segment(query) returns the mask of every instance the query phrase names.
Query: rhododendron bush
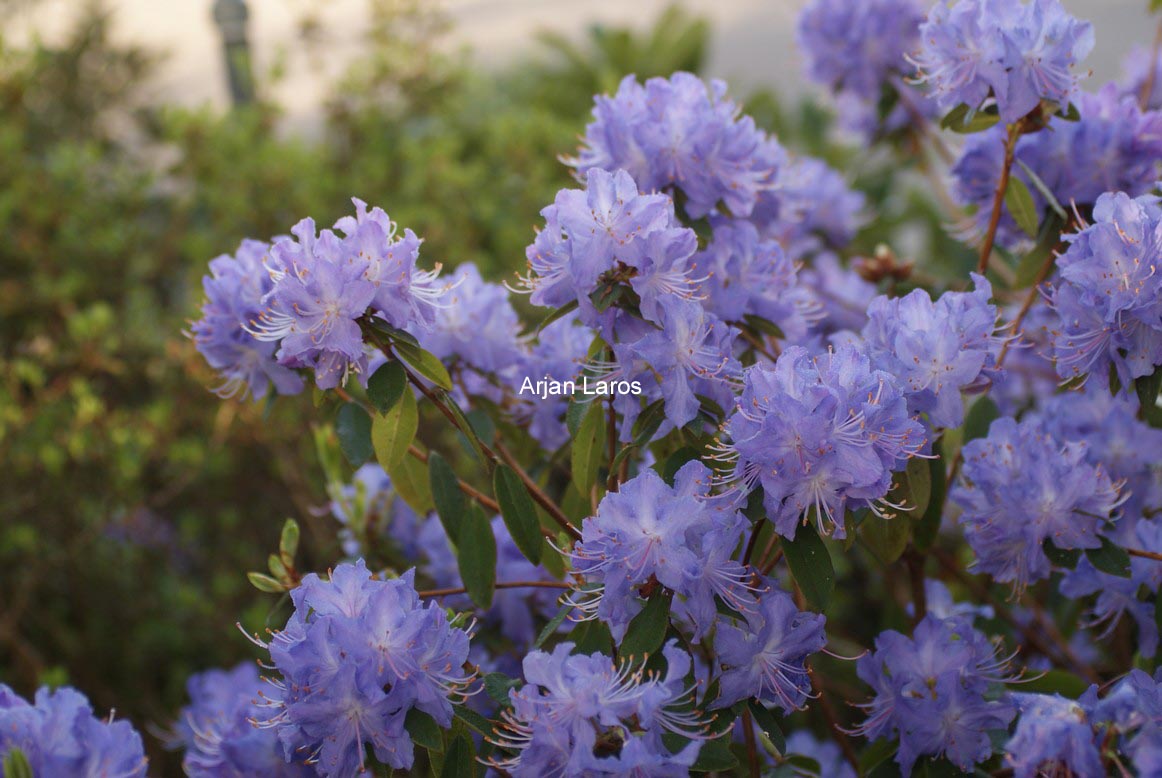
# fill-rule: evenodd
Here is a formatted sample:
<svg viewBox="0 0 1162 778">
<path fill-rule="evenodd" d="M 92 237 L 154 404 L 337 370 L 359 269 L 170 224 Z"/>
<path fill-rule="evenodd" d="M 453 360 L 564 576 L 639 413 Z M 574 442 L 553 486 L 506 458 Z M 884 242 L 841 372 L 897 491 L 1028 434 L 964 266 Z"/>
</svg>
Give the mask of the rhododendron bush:
<svg viewBox="0 0 1162 778">
<path fill-rule="evenodd" d="M 1156 196 L 1162 141 L 1162 66 L 1157 47 L 1134 54 L 1122 82 L 1085 84 L 1094 30 L 1055 0 L 811 1 L 797 20 L 807 77 L 828 89 L 848 141 L 911 168 L 974 263 L 849 250 L 858 231 L 882 218 L 841 169 L 788 147 L 759 127 L 722 84 L 682 72 L 642 81 L 631 75 L 596 101 L 570 165 L 576 181 L 533 215 L 524 271 L 492 281 L 458 257 L 429 257 L 422 237 L 389 217 L 391 204 L 353 199 L 350 214 L 328 227 L 308 218 L 211 260 L 200 315 L 189 330 L 226 403 L 313 392 L 316 417 L 304 420 L 328 480 L 337 551 L 326 569 L 300 570 L 298 523 L 289 519 L 265 570 L 248 574 L 274 606 L 267 632 L 249 635 L 257 663 L 196 674 L 172 733 L 190 776 L 422 774 L 539 776 L 688 775 L 1162 775 L 1162 673 L 1158 668 L 1162 541 L 1162 204 Z M 141 742 L 126 722 L 97 719 L 80 693 L 65 689 L 27 701 L 0 686 L 0 747 L 7 750 L 4 775 L 145 775 Z"/>
</svg>

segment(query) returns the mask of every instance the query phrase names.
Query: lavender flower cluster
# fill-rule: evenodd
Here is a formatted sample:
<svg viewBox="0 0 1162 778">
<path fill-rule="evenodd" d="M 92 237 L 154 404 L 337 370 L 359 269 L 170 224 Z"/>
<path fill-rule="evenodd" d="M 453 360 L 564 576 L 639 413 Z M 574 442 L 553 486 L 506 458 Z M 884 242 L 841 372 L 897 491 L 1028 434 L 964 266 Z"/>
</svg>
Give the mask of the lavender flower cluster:
<svg viewBox="0 0 1162 778">
<path fill-rule="evenodd" d="M 572 166 L 578 185 L 558 191 L 511 287 L 464 262 L 448 275 L 419 268 L 420 238 L 363 203 L 327 231 L 304 219 L 285 236 L 212 260 L 193 340 L 227 393 L 294 395 L 312 380 L 341 415 L 317 431 L 339 550 L 326 576 L 296 570 L 297 529 L 284 536 L 257 588 L 289 596 L 282 627 L 255 639 L 263 664 L 195 675 L 172 735 L 188 775 L 370 775 L 376 767 L 455 774 L 594 776 L 720 774 L 862 775 L 882 764 L 903 774 L 1162 775 L 1158 613 L 1162 583 L 1162 207 L 1156 195 L 1162 137 L 1151 73 L 1162 73 L 1157 51 L 1134 60 L 1125 84 L 1079 93 L 1080 64 L 1094 44 L 1092 30 L 1053 0 L 957 0 L 924 9 L 912 0 L 811 1 L 797 25 L 810 80 L 825 86 L 902 168 L 947 128 L 967 136 L 930 184 L 952 181 L 942 225 L 972 224 L 943 240 L 984 238 L 978 274 L 957 256 L 915 267 L 880 240 L 907 246 L 906 235 L 882 227 L 897 200 L 859 191 L 824 161 L 791 152 L 729 99 L 725 85 L 688 74 L 621 81 L 614 95 L 599 96 Z M 76 691 L 39 692 L 33 705 L 0 686 L 0 752 L 45 774 L 144 775 L 142 743 L 125 722 L 99 722 Z M 640 387 L 635 393 L 526 393 L 529 378 L 561 387 L 589 379 Z M 525 293 L 544 324 L 527 328 L 509 293 Z"/>
</svg>

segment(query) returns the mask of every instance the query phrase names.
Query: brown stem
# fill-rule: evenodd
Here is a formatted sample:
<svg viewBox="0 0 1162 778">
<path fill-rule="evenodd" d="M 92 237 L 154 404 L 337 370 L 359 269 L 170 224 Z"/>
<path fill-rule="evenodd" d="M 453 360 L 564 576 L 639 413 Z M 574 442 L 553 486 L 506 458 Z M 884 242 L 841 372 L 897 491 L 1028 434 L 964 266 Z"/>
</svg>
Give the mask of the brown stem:
<svg viewBox="0 0 1162 778">
<path fill-rule="evenodd" d="M 501 443 L 497 442 L 496 447 L 503 461 L 511 467 L 521 480 L 532 497 L 550 516 L 564 530 L 576 541 L 581 538 L 581 532 L 569 520 L 559 506 L 546 495 L 506 448 Z"/>
<path fill-rule="evenodd" d="M 743 710 L 742 723 L 747 754 L 750 778 L 760 778 L 761 772 L 751 714 L 749 710 Z"/>
<path fill-rule="evenodd" d="M 1007 191 L 1014 159 L 1015 147 L 1020 135 L 1023 122 L 1019 121 L 1009 126 L 1004 151 L 1004 159 L 1000 177 L 994 196 L 991 215 L 987 230 L 981 248 L 978 266 L 978 272 L 983 275 L 987 273 L 989 261 L 992 253 L 996 235 L 1003 209 L 1005 195 Z"/>
<path fill-rule="evenodd" d="M 930 552 L 944 569 L 972 591 L 975 597 L 989 602 L 998 616 L 1023 635 L 1027 642 L 1041 653 L 1052 660 L 1055 654 L 1058 661 L 1071 666 L 1072 670 L 1093 683 L 1101 683 L 1100 677 L 1084 662 L 1080 659 L 1069 645 L 1057 634 L 1047 632 L 1048 638 L 1057 638 L 1055 645 L 1046 639 L 1046 635 L 1040 633 L 1027 624 L 1017 619 L 1006 605 L 993 596 L 989 589 L 961 570 L 953 558 L 942 549 L 932 548 Z"/>
<path fill-rule="evenodd" d="M 763 576 L 767 576 L 784 555 L 783 549 L 780 548 L 763 567 L 761 572 Z M 772 538 L 771 544 L 774 544 L 774 538 Z M 770 544 L 768 544 L 769 549 Z"/>
<path fill-rule="evenodd" d="M 753 348 L 767 358 L 772 362 L 776 362 L 778 358 L 777 354 L 771 352 L 763 342 L 747 331 L 740 325 L 735 325 L 739 327 L 739 333 L 743 339 L 747 341 Z"/>
<path fill-rule="evenodd" d="M 558 581 L 520 581 L 516 582 L 499 582 L 494 585 L 494 589 L 541 588 L 562 589 L 567 590 L 572 588 L 571 584 Z M 442 589 L 424 590 L 418 592 L 419 597 L 439 597 L 463 594 L 467 591 L 465 587 L 451 587 Z"/>
<path fill-rule="evenodd" d="M 1050 251 L 1038 272 L 1028 293 L 1011 325 L 1013 332 L 1012 337 L 1005 340 L 997 359 L 997 368 L 1001 368 L 1015 338 L 1020 337 L 1022 324 L 1040 292 L 1040 286 L 1048 277 L 1055 263 L 1057 256 L 1057 252 L 1062 244 L 1058 243 L 1054 250 Z"/>
<path fill-rule="evenodd" d="M 1150 559 L 1156 561 L 1162 561 L 1162 553 L 1160 553 L 1144 550 L 1131 548 L 1127 548 L 1126 551 L 1130 556 L 1135 556 L 1141 558 Z"/>
<path fill-rule="evenodd" d="M 765 522 L 760 520 L 754 526 L 746 547 L 741 561 L 743 565 L 749 564 L 763 526 Z"/>
</svg>

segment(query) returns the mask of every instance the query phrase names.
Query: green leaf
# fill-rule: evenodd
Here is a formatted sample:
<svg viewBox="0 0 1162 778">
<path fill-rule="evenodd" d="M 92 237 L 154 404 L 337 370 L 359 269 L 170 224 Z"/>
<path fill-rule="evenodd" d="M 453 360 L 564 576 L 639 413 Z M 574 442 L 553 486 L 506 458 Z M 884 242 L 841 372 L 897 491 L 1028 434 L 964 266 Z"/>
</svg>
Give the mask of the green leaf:
<svg viewBox="0 0 1162 778">
<path fill-rule="evenodd" d="M 811 606 L 821 612 L 826 611 L 835 583 L 834 571 L 830 555 L 826 546 L 820 538 L 812 521 L 808 520 L 797 528 L 794 540 L 782 539 L 782 547 L 793 577 Z"/>
<path fill-rule="evenodd" d="M 287 567 L 293 566 L 293 560 L 298 548 L 300 537 L 300 527 L 294 519 L 288 518 L 284 523 L 280 537 L 279 548 L 279 552 L 281 560 Z"/>
<path fill-rule="evenodd" d="M 770 710 L 753 698 L 748 700 L 747 706 L 755 722 L 776 747 L 781 754 L 786 754 L 786 745 L 784 736 L 775 716 Z"/>
<path fill-rule="evenodd" d="M 490 698 L 500 705 L 508 705 L 510 701 L 508 692 L 523 685 L 521 679 L 513 679 L 501 672 L 493 672 L 485 675 L 483 679 L 483 688 Z"/>
<path fill-rule="evenodd" d="M 661 470 L 660 474 L 665 482 L 672 486 L 674 482 L 677 472 L 686 464 L 691 461 L 698 459 L 700 455 L 698 450 L 690 446 L 684 446 L 669 456 L 661 465 Z"/>
<path fill-rule="evenodd" d="M 922 517 L 917 523 L 913 533 L 913 542 L 918 550 L 924 551 L 930 548 L 939 533 L 947 487 L 945 464 L 943 453 L 943 440 L 938 440 L 933 447 L 934 458 L 927 460 L 930 478 L 930 493 L 928 505 Z"/>
<path fill-rule="evenodd" d="M 1051 190 L 1039 176 L 1022 159 L 1017 159 L 1016 162 L 1029 179 L 1030 183 L 1034 186 L 1046 201 L 1049 206 L 1064 224 L 1070 218 Z"/>
<path fill-rule="evenodd" d="M 1162 427 L 1162 408 L 1158 407 L 1157 402 L 1162 386 L 1162 368 L 1156 368 L 1151 375 L 1135 379 L 1134 386 L 1140 405 L 1140 413 L 1151 427 Z"/>
<path fill-rule="evenodd" d="M 752 314 L 747 314 L 742 318 L 748 327 L 760 333 L 779 339 L 785 339 L 786 336 L 778 325 L 762 317 Z"/>
<path fill-rule="evenodd" d="M 555 615 L 545 626 L 538 635 L 533 645 L 533 649 L 538 649 L 547 641 L 550 636 L 554 634 L 567 617 L 569 613 L 573 610 L 573 606 L 569 604 L 563 604 Z"/>
<path fill-rule="evenodd" d="M 1069 103 L 1066 108 L 1058 111 L 1056 115 L 1065 121 L 1074 122 L 1080 121 L 1081 117 L 1078 107 L 1073 103 Z M 1162 0 L 1152 0 L 1152 3 L 1155 8 L 1162 6 Z"/>
<path fill-rule="evenodd" d="M 373 453 L 371 438 L 371 419 L 363 408 L 353 403 L 346 403 L 340 407 L 336 419 L 336 432 L 341 450 L 347 459 L 353 466 L 358 467 L 365 463 Z"/>
<path fill-rule="evenodd" d="M 280 582 L 270 576 L 257 572 L 248 572 L 247 577 L 252 586 L 261 591 L 267 593 L 282 593 L 286 591 L 286 587 Z"/>
<path fill-rule="evenodd" d="M 913 457 L 908 460 L 905 470 L 901 475 L 906 479 L 908 503 L 907 502 L 908 513 L 914 518 L 919 519 L 925 512 L 930 502 L 932 491 L 932 481 L 931 470 L 928 459 L 920 457 Z"/>
<path fill-rule="evenodd" d="M 645 607 L 631 620 L 618 651 L 620 658 L 640 658 L 654 653 L 662 646 L 669 623 L 669 614 L 672 595 L 659 588 L 646 602 Z"/>
<path fill-rule="evenodd" d="M 965 422 L 963 443 L 967 444 L 970 440 L 987 437 L 991 423 L 1000 417 L 1000 412 L 995 402 L 986 395 L 978 399 L 969 410 Z"/>
<path fill-rule="evenodd" d="M 1052 669 L 1040 674 L 1035 674 L 1010 686 L 1014 691 L 1049 694 L 1060 694 L 1071 699 L 1075 699 L 1082 695 L 1089 687 L 1089 682 L 1069 672 L 1058 669 Z"/>
<path fill-rule="evenodd" d="M 881 764 L 894 756 L 898 749 L 898 742 L 888 739 L 876 739 L 859 756 L 860 773 L 865 774 L 869 773 Z"/>
<path fill-rule="evenodd" d="M 451 467 L 440 453 L 433 450 L 429 456 L 428 465 L 431 494 L 438 515 L 448 537 L 455 546 L 461 545 L 460 532 L 468 511 L 467 501 L 459 486 L 459 481 Z"/>
<path fill-rule="evenodd" d="M 488 719 L 475 711 L 463 705 L 454 706 L 454 714 L 457 720 L 461 721 L 474 731 L 486 737 L 489 737 L 494 734 L 494 727 Z"/>
<path fill-rule="evenodd" d="M 860 538 L 875 557 L 884 565 L 890 565 L 902 555 L 912 536 L 913 524 L 904 517 L 897 517 L 893 519 L 882 519 L 870 514 L 859 528 Z"/>
<path fill-rule="evenodd" d="M 277 580 L 285 580 L 288 576 L 287 568 L 279 556 L 271 553 L 268 557 L 268 568 L 272 576 Z"/>
<path fill-rule="evenodd" d="M 969 120 L 969 114 L 972 109 L 966 104 L 962 103 L 951 110 L 941 121 L 940 127 L 962 134 L 972 134 L 983 131 L 997 124 L 1000 118 L 998 114 L 985 111 L 976 111 Z"/>
<path fill-rule="evenodd" d="M 699 751 L 697 759 L 690 769 L 694 772 L 723 772 L 731 770 L 738 766 L 739 761 L 729 747 L 729 738 L 719 738 L 705 741 Z"/>
<path fill-rule="evenodd" d="M 477 505 L 471 505 L 458 529 L 457 554 L 461 576 L 468 594 L 474 603 L 483 610 L 491 606 L 496 577 L 497 555 L 495 539 L 489 522 Z"/>
<path fill-rule="evenodd" d="M 582 419 L 589 408 L 590 403 L 585 403 L 572 399 L 568 403 L 565 416 L 567 429 L 571 438 L 575 438 L 578 433 Z"/>
<path fill-rule="evenodd" d="M 1114 544 L 1103 536 L 1099 536 L 1101 547 L 1096 549 L 1085 549 L 1085 555 L 1095 568 L 1103 572 L 1119 577 L 1130 578 L 1131 572 L 1130 557 L 1124 549 Z"/>
<path fill-rule="evenodd" d="M 377 414 L 371 424 L 371 440 L 377 461 L 384 469 L 389 471 L 405 459 L 418 430 L 419 416 L 417 401 L 411 390 L 405 390 L 398 401 L 384 414 Z"/>
<path fill-rule="evenodd" d="M 396 351 L 415 371 L 435 385 L 445 390 L 451 391 L 453 385 L 447 370 L 437 357 L 424 349 L 402 341 L 395 341 L 394 346 Z"/>
<path fill-rule="evenodd" d="M 33 772 L 30 764 L 27 758 L 21 749 L 13 746 L 4 757 L 2 765 L 3 769 L 1 771 L 6 778 L 34 778 Z"/>
<path fill-rule="evenodd" d="M 1075 569 L 1081 555 L 1081 551 L 1077 549 L 1062 549 L 1058 547 L 1053 543 L 1051 538 L 1045 538 L 1042 544 L 1043 550 L 1048 559 L 1056 566 L 1066 568 L 1071 570 Z"/>
<path fill-rule="evenodd" d="M 406 373 L 402 365 L 396 360 L 391 360 L 382 365 L 368 380 L 367 395 L 374 408 L 381 414 L 385 413 L 399 401 L 407 386 L 407 380 Z"/>
<path fill-rule="evenodd" d="M 1054 214 L 1047 217 L 1041 225 L 1035 246 L 1021 258 L 1016 267 L 1015 274 L 1014 289 L 1021 289 L 1030 287 L 1037 281 L 1047 263 L 1051 261 L 1051 256 L 1060 239 L 1060 232 L 1065 222 Z"/>
<path fill-rule="evenodd" d="M 475 778 L 476 774 L 475 748 L 471 739 L 465 734 L 459 734 L 452 738 L 446 753 L 443 766 L 440 774 L 441 778 Z"/>
<path fill-rule="evenodd" d="M 544 317 L 537 327 L 535 332 L 539 333 L 551 324 L 566 316 L 579 308 L 578 300 L 574 300 L 554 310 Z"/>
<path fill-rule="evenodd" d="M 570 639 L 575 641 L 575 646 L 572 653 L 581 655 L 590 654 L 597 652 L 607 654 L 611 652 L 613 645 L 613 640 L 609 628 L 602 622 L 596 619 L 583 622 L 570 633 Z"/>
<path fill-rule="evenodd" d="M 391 479 L 394 490 L 414 511 L 421 515 L 425 515 L 433 509 L 434 504 L 430 488 L 427 464 L 414 457 L 406 456 L 396 466 L 389 468 L 385 468 Z"/>
<path fill-rule="evenodd" d="M 406 715 L 405 728 L 415 743 L 431 751 L 443 751 L 444 746 L 443 741 L 442 730 L 432 717 L 416 708 L 411 708 Z"/>
<path fill-rule="evenodd" d="M 595 400 L 589 403 L 572 444 L 572 461 L 573 479 L 582 495 L 588 495 L 596 481 L 605 442 L 605 421 L 602 402 Z"/>
<path fill-rule="evenodd" d="M 534 503 L 520 477 L 507 465 L 499 464 L 494 471 L 493 487 L 503 520 L 517 547 L 528 560 L 535 565 L 540 563 L 544 544 Z"/>
<path fill-rule="evenodd" d="M 1028 188 L 1021 179 L 1013 177 L 1009 180 L 1004 199 L 1005 204 L 1014 220 L 1021 229 L 1032 238 L 1038 234 L 1038 215 L 1034 201 Z"/>
</svg>

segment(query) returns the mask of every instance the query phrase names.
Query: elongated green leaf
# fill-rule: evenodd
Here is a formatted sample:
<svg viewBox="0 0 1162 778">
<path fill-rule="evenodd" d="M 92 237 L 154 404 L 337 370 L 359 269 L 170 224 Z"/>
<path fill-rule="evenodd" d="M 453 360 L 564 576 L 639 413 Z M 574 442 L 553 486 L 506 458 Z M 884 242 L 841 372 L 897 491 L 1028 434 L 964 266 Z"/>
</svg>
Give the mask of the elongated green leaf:
<svg viewBox="0 0 1162 778">
<path fill-rule="evenodd" d="M 459 486 L 459 481 L 451 467 L 440 453 L 433 450 L 429 455 L 428 465 L 431 493 L 439 518 L 450 540 L 458 547 L 461 543 L 460 533 L 467 517 L 468 507 L 467 501 Z"/>
<path fill-rule="evenodd" d="M 548 639 L 551 635 L 555 633 L 568 616 L 569 613 L 573 610 L 573 606 L 569 604 L 563 604 L 554 616 L 545 626 L 538 635 L 533 645 L 534 650 L 540 648 Z"/>
<path fill-rule="evenodd" d="M 1059 694 L 1075 700 L 1089 688 L 1089 682 L 1067 671 L 1056 669 L 1052 669 L 1042 673 L 1038 673 L 1009 686 L 1014 691 L 1048 694 Z"/>
<path fill-rule="evenodd" d="M 1050 214 L 1041 224 L 1036 243 L 1020 260 L 1016 266 L 1014 288 L 1019 289 L 1027 288 L 1033 285 L 1052 260 L 1052 255 L 1060 239 L 1060 232 L 1065 222 L 1055 214 Z"/>
<path fill-rule="evenodd" d="M 932 493 L 932 485 L 931 468 L 927 459 L 919 457 L 913 457 L 908 461 L 905 471 L 908 482 L 910 501 L 907 507 L 911 516 L 917 519 L 921 517 L 927 509 Z"/>
<path fill-rule="evenodd" d="M 969 118 L 971 108 L 965 104 L 960 104 L 943 117 L 940 124 L 942 128 L 961 134 L 972 134 L 986 130 L 995 125 L 999 122 L 999 114 L 983 111 L 977 111 Z"/>
<path fill-rule="evenodd" d="M 371 424 L 371 440 L 377 461 L 384 469 L 389 471 L 398 465 L 405 458 L 418 430 L 419 416 L 417 401 L 411 390 L 405 390 L 398 401 L 384 414 L 377 414 Z"/>
<path fill-rule="evenodd" d="M 493 672 L 485 675 L 483 679 L 483 687 L 490 698 L 500 705 L 506 705 L 510 703 L 508 691 L 518 688 L 524 684 L 520 679 L 511 678 L 503 673 Z"/>
<path fill-rule="evenodd" d="M 293 566 L 293 560 L 298 548 L 300 536 L 300 531 L 299 526 L 294 519 L 288 518 L 285 522 L 280 536 L 279 551 L 280 558 L 284 565 L 288 567 Z"/>
<path fill-rule="evenodd" d="M 596 481 L 605 443 L 605 421 L 602 403 L 595 400 L 589 403 L 572 444 L 572 459 L 573 479 L 582 495 L 588 495 Z"/>
<path fill-rule="evenodd" d="M 820 612 L 824 612 L 828 606 L 835 582 L 835 577 L 831 558 L 826 546 L 820 538 L 812 521 L 808 521 L 797 528 L 794 540 L 782 539 L 782 547 L 793 577 L 811 606 Z"/>
<path fill-rule="evenodd" d="M 338 411 L 335 427 L 341 450 L 352 466 L 358 467 L 365 463 L 373 453 L 371 441 L 371 419 L 361 407 L 353 403 L 345 403 Z"/>
<path fill-rule="evenodd" d="M 898 742 L 891 739 L 876 739 L 859 756 L 859 763 L 861 774 L 868 774 L 877 767 L 895 755 L 898 749 Z"/>
<path fill-rule="evenodd" d="M 782 754 L 786 753 L 786 745 L 785 738 L 774 714 L 763 705 L 752 698 L 748 702 L 747 706 L 755 722 Z"/>
<path fill-rule="evenodd" d="M 1035 237 L 1038 233 L 1038 216 L 1035 203 L 1027 186 L 1021 179 L 1013 177 L 1009 180 L 1004 199 L 1005 204 L 1017 225 L 1030 237 Z"/>
<path fill-rule="evenodd" d="M 739 763 L 738 759 L 729 748 L 728 738 L 720 738 L 712 740 L 705 741 L 699 751 L 697 759 L 690 769 L 694 772 L 725 772 L 737 767 Z"/>
<path fill-rule="evenodd" d="M 267 593 L 281 593 L 287 589 L 282 583 L 268 575 L 256 572 L 248 572 L 247 577 L 252 586 L 261 591 Z"/>
<path fill-rule="evenodd" d="M 386 469 L 391 479 L 394 490 L 414 511 L 421 515 L 425 515 L 433 509 L 434 505 L 429 483 L 428 466 L 413 456 L 406 456 L 396 466 Z"/>
<path fill-rule="evenodd" d="M 35 778 L 30 764 L 26 756 L 20 748 L 12 747 L 5 755 L 3 760 L 1 773 L 7 778 Z"/>
<path fill-rule="evenodd" d="M 371 375 L 368 381 L 367 392 L 368 398 L 376 410 L 381 414 L 385 413 L 400 400 L 407 386 L 407 379 L 403 366 L 397 361 L 393 360 L 385 363 Z"/>
<path fill-rule="evenodd" d="M 912 537 L 913 523 L 904 516 L 898 516 L 892 519 L 883 519 L 869 514 L 859 527 L 860 538 L 875 557 L 883 564 L 889 565 L 897 560 L 903 553 Z"/>
<path fill-rule="evenodd" d="M 1162 368 L 1155 368 L 1154 372 L 1149 376 L 1140 377 L 1134 380 L 1134 388 L 1140 403 L 1141 415 L 1151 427 L 1162 427 L 1162 408 L 1158 407 L 1157 401 L 1162 387 Z"/>
<path fill-rule="evenodd" d="M 574 300 L 549 313 L 537 326 L 537 332 L 539 333 L 551 324 L 565 317 L 572 312 L 578 309 L 579 305 L 578 300 Z"/>
<path fill-rule="evenodd" d="M 488 520 L 477 506 L 471 504 L 458 529 L 457 552 L 460 574 L 469 596 L 476 605 L 484 610 L 490 607 L 493 597 L 496 575 L 497 555 L 495 538 Z"/>
<path fill-rule="evenodd" d="M 1046 201 L 1055 214 L 1064 222 L 1068 221 L 1068 214 L 1059 202 L 1053 192 L 1037 174 L 1034 170 L 1027 165 L 1023 160 L 1017 158 L 1016 162 L 1029 179 L 1029 180 Z"/>
<path fill-rule="evenodd" d="M 923 551 L 929 549 L 938 535 L 942 517 L 947 485 L 946 463 L 943 454 L 943 439 L 936 441 L 932 452 L 935 458 L 926 460 L 930 476 L 930 491 L 928 505 L 915 527 L 913 534 L 913 542 L 917 549 Z"/>
<path fill-rule="evenodd" d="M 1131 573 L 1130 557 L 1124 549 L 1114 544 L 1103 536 L 1099 538 L 1101 545 L 1098 549 L 1085 549 L 1085 555 L 1094 567 L 1103 572 L 1120 577 L 1129 578 Z"/>
<path fill-rule="evenodd" d="M 415 743 L 432 751 L 443 751 L 443 738 L 441 729 L 432 717 L 416 708 L 412 708 L 406 713 L 405 728 Z"/>
<path fill-rule="evenodd" d="M 475 748 L 471 738 L 464 734 L 460 734 L 453 737 L 445 755 L 443 766 L 440 774 L 440 778 L 475 778 L 476 772 Z"/>
<path fill-rule="evenodd" d="M 453 385 L 447 370 L 437 357 L 426 350 L 405 342 L 397 341 L 394 345 L 396 352 L 418 373 L 440 388 L 450 391 Z"/>
<path fill-rule="evenodd" d="M 1080 559 L 1081 554 L 1080 550 L 1074 549 L 1062 549 L 1058 547 L 1053 543 L 1051 538 L 1045 538 L 1042 544 L 1043 550 L 1046 555 L 1055 566 L 1071 569 L 1075 569 Z"/>
<path fill-rule="evenodd" d="M 752 314 L 746 314 L 743 321 L 751 328 L 760 333 L 771 336 L 778 339 L 784 339 L 786 336 L 778 325 L 762 317 Z"/>
<path fill-rule="evenodd" d="M 534 565 L 540 563 L 544 544 L 534 503 L 520 477 L 508 465 L 500 464 L 495 468 L 493 483 L 494 491 L 505 525 L 521 553 Z"/>
<path fill-rule="evenodd" d="M 644 608 L 631 620 L 619 649 L 619 655 L 623 658 L 635 657 L 639 658 L 655 652 L 662 646 L 669 623 L 669 614 L 672 595 L 659 589 L 648 599 Z"/>
<path fill-rule="evenodd" d="M 993 421 L 1000 417 L 1000 412 L 995 402 L 990 398 L 986 396 L 977 399 L 968 412 L 964 426 L 963 444 L 967 444 L 971 440 L 986 437 Z"/>
<path fill-rule="evenodd" d="M 480 714 L 464 705 L 458 705 L 454 707 L 454 715 L 457 721 L 463 722 L 470 729 L 486 737 L 490 736 L 494 734 L 495 728 L 489 720 Z"/>
</svg>

